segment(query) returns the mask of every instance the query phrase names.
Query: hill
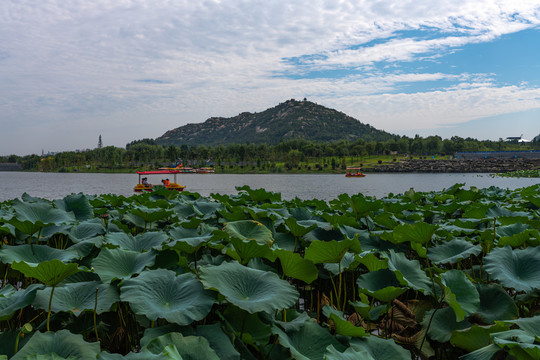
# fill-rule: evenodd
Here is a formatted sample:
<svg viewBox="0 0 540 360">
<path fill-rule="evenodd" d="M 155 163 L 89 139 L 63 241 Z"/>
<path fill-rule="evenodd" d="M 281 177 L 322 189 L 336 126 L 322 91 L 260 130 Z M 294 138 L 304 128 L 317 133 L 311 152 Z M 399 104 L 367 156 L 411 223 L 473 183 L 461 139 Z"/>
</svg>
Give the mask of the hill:
<svg viewBox="0 0 540 360">
<path fill-rule="evenodd" d="M 159 145 L 180 145 L 184 144 L 193 145 L 214 145 L 234 143 L 244 143 L 248 142 L 257 143 L 277 144 L 283 140 L 300 139 L 329 142 L 346 139 L 351 141 L 359 139 L 384 141 L 393 137 L 393 135 L 363 123 L 339 111 L 322 106 L 309 101 L 297 101 L 292 99 L 259 113 L 253 113 L 245 112 L 231 118 L 215 117 L 210 118 L 203 123 L 185 125 L 168 131 L 156 140 Z"/>
</svg>

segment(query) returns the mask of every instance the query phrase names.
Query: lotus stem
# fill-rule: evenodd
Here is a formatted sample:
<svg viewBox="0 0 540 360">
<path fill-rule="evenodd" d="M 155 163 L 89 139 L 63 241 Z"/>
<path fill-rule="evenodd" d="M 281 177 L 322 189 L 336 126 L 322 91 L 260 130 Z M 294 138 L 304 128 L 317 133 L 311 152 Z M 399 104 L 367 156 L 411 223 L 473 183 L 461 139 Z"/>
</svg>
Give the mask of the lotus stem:
<svg viewBox="0 0 540 360">
<path fill-rule="evenodd" d="M 47 321 L 46 328 L 47 326 L 47 331 L 50 331 L 50 318 L 51 312 L 52 300 L 55 288 L 55 285 L 53 285 L 52 288 L 49 301 L 48 310 Z"/>
<path fill-rule="evenodd" d="M 94 326 L 94 330 L 96 338 L 96 341 L 99 341 L 99 338 L 97 328 L 97 318 L 96 313 L 97 309 L 98 297 L 99 288 L 97 287 L 96 286 L 95 302 L 93 318 Z"/>
<path fill-rule="evenodd" d="M 240 336 L 240 339 L 242 339 L 244 331 L 245 325 L 247 318 L 248 313 L 246 312 L 242 321 Z"/>
</svg>

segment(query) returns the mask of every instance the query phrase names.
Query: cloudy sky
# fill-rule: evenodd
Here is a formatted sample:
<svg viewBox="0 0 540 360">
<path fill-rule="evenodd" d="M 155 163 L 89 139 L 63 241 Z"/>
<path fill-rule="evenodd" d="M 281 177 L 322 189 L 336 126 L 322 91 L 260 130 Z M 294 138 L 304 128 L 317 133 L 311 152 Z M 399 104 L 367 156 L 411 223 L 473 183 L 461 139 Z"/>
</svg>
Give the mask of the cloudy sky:
<svg viewBox="0 0 540 360">
<path fill-rule="evenodd" d="M 495 140 L 509 136 L 534 137 L 540 133 L 540 5 L 538 0 L 467 1 L 463 0 L 278 0 L 1 0 L 0 5 L 0 155 L 25 154 L 95 148 L 100 134 L 105 145 L 123 146 L 134 139 L 158 137 L 168 130 L 185 124 L 202 122 L 212 116 L 234 116 L 242 112 L 259 112 L 291 98 L 304 98 L 341 111 L 377 128 L 401 135 L 437 135 L 448 138 L 454 135 Z"/>
</svg>

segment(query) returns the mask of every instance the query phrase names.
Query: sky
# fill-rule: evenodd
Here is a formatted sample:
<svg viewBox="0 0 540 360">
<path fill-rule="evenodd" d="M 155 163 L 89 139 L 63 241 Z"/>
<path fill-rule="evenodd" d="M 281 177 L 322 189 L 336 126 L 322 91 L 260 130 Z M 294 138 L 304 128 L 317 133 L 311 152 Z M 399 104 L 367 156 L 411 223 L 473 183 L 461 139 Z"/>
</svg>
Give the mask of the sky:
<svg viewBox="0 0 540 360">
<path fill-rule="evenodd" d="M 520 135 L 529 140 L 540 133 L 540 2 L 536 0 L 467 1 L 463 0 L 159 0 L 1 0 L 0 5 L 0 155 L 22 155 L 96 148 L 100 134 L 104 145 L 123 147 L 132 140 L 159 137 L 168 130 L 190 123 L 200 123 L 213 116 L 231 117 L 243 112 L 260 112 L 292 98 L 308 100 L 343 112 L 365 123 L 397 135 L 438 135 L 444 138 L 456 136 L 495 140 Z"/>
</svg>

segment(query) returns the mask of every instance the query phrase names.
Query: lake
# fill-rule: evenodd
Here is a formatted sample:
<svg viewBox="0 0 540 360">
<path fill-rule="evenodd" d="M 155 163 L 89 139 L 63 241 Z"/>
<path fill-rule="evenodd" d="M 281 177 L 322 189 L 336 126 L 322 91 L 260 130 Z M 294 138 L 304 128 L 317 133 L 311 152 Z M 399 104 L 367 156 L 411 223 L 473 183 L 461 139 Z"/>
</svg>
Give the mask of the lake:
<svg viewBox="0 0 540 360">
<path fill-rule="evenodd" d="M 465 183 L 466 190 L 472 186 L 483 188 L 494 186 L 511 189 L 529 186 L 540 183 L 540 178 L 505 178 L 493 177 L 487 174 L 424 174 L 409 173 L 405 174 L 369 174 L 363 178 L 348 178 L 343 175 L 329 174 L 271 174 L 267 175 L 255 174 L 188 174 L 178 175 L 178 182 L 186 186 L 186 190 L 207 196 L 213 193 L 236 194 L 236 186 L 248 185 L 252 188 L 263 188 L 270 191 L 281 193 L 284 200 L 293 198 L 330 200 L 345 192 L 351 195 L 359 193 L 379 198 L 386 196 L 391 192 L 397 194 L 413 188 L 417 191 L 439 191 L 458 183 Z M 134 195 L 133 188 L 138 180 L 137 174 L 65 173 L 10 172 L 0 172 L 0 202 L 19 197 L 25 192 L 32 196 L 50 199 L 60 199 L 72 193 L 99 194 L 111 193 L 127 196 Z M 150 175 L 149 182 L 160 185 L 161 175 Z"/>
</svg>

